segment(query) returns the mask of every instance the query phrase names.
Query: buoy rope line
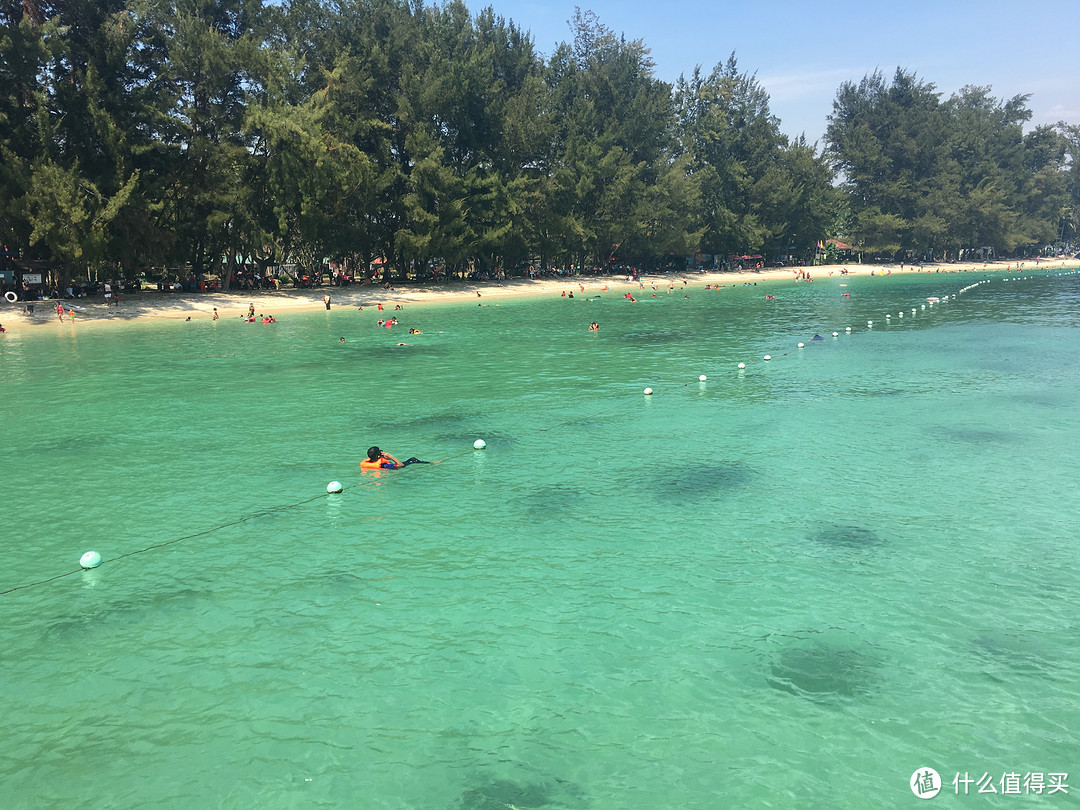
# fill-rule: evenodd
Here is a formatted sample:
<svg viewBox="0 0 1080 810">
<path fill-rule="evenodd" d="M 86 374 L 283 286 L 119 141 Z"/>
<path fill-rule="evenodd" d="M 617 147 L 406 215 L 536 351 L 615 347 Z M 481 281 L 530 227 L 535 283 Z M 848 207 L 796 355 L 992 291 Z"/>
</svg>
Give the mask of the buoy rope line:
<svg viewBox="0 0 1080 810">
<path fill-rule="evenodd" d="M 169 546 L 183 541 L 209 535 L 223 529 L 235 526 L 260 517 L 297 508 L 318 500 L 359 488 L 373 486 L 380 482 L 366 480 L 362 480 L 341 489 L 339 492 L 326 492 L 288 504 L 270 508 L 249 514 L 231 521 L 213 526 L 209 528 L 137 549 L 102 560 L 94 567 Z M 19 585 L 0 591 L 0 596 L 21 590 L 42 585 L 79 573 L 85 569 L 80 567 L 75 569 L 43 579 Z M 476 452 L 475 450 L 469 450 L 431 463 L 433 465 L 451 461 Z"/>
<path fill-rule="evenodd" d="M 236 526 L 251 520 L 284 511 L 291 510 L 330 496 L 380 484 L 374 480 L 362 480 L 332 492 L 328 491 L 296 502 L 259 511 L 206 529 L 120 554 L 110 558 L 101 560 L 100 564 L 115 562 L 130 557 L 173 545 L 183 541 L 206 536 L 226 528 Z M 602 410 L 594 412 L 586 417 L 579 415 L 552 425 L 535 429 L 536 434 L 566 427 L 585 418 L 594 419 L 631 406 L 636 400 L 626 399 Z M 22 584 L 0 591 L 0 596 L 54 582 L 85 570 L 80 567 L 75 569 L 43 579 Z M 992 279 L 985 279 L 961 288 L 955 293 L 941 297 L 940 302 L 949 301 L 983 284 L 989 283 Z M 455 460 L 476 453 L 475 448 L 432 462 L 432 466 Z M 1007 282 L 1052 277 L 1048 276 L 1022 276 L 1002 279 Z M 692 380 L 680 385 L 664 386 L 662 390 L 680 390 L 692 385 Z M 1054 274 L 1054 276 L 1073 275 L 1080 271 L 1071 271 L 1065 274 Z M 702 374 L 697 381 L 703 384 L 708 378 Z M 872 329 L 873 321 L 868 319 L 867 328 Z M 852 328 L 846 327 L 844 331 L 850 335 Z M 740 363 L 739 372 L 745 368 L 745 364 Z M 832 336 L 837 337 L 841 333 L 834 331 Z M 651 394 L 653 389 L 647 387 L 646 392 Z M 764 355 L 765 360 L 771 359 L 771 355 Z M 891 314 L 885 316 L 887 321 L 891 320 Z M 931 307 L 936 302 L 928 302 Z M 903 318 L 903 311 L 898 316 Z"/>
<path fill-rule="evenodd" d="M 232 521 L 193 533 L 120 554 L 114 557 L 102 560 L 101 564 L 113 562 L 153 550 L 161 548 L 186 540 L 208 535 L 221 529 L 241 524 L 250 520 L 301 506 L 327 496 L 328 492 L 290 504 L 271 508 L 247 515 Z M 84 571 L 82 567 L 41 580 L 13 587 L 0 592 L 0 596 L 16 591 L 44 584 Z"/>
</svg>

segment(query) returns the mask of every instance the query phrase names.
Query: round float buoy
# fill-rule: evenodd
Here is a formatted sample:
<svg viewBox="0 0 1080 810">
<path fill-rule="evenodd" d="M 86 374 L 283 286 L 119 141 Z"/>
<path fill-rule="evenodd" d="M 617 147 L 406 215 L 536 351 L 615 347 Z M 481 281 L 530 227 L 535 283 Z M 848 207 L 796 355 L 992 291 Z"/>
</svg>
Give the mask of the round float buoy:
<svg viewBox="0 0 1080 810">
<path fill-rule="evenodd" d="M 327 493 L 332 494 L 340 493 L 343 491 L 343 487 L 341 483 L 337 481 L 332 481 L 327 485 L 326 489 Z"/>
<path fill-rule="evenodd" d="M 771 356 L 769 355 L 765 355 L 763 359 L 766 361 L 770 361 L 771 360 Z"/>
<path fill-rule="evenodd" d="M 101 555 L 95 551 L 91 551 L 84 553 L 80 559 L 80 566 L 84 569 L 91 569 L 100 565 L 102 561 Z"/>
<path fill-rule="evenodd" d="M 904 313 L 903 312 L 899 312 L 898 315 L 899 318 L 903 318 L 904 317 Z"/>
<path fill-rule="evenodd" d="M 852 331 L 851 327 L 846 327 L 845 330 L 845 332 L 850 332 Z"/>
<path fill-rule="evenodd" d="M 703 374 L 698 377 L 699 381 L 704 382 L 707 380 L 707 376 Z"/>
<path fill-rule="evenodd" d="M 804 348 L 804 343 L 800 342 L 797 344 L 797 348 L 801 349 Z"/>
<path fill-rule="evenodd" d="M 477 439 L 473 445 L 474 449 L 480 450 L 486 448 L 486 442 L 482 439 Z"/>
<path fill-rule="evenodd" d="M 886 320 L 891 320 L 891 315 L 888 314 L 885 316 Z"/>
<path fill-rule="evenodd" d="M 833 331 L 832 334 L 833 337 L 837 337 L 839 333 L 837 331 Z"/>
<path fill-rule="evenodd" d="M 644 395 L 650 395 L 653 393 L 653 389 L 647 387 L 643 390 Z"/>
<path fill-rule="evenodd" d="M 10 303 L 16 303 L 18 299 L 17 294 L 13 291 L 7 291 L 4 296 L 6 300 Z"/>
<path fill-rule="evenodd" d="M 745 369 L 745 363 L 741 362 L 739 362 L 737 367 L 740 371 L 741 370 Z"/>
<path fill-rule="evenodd" d="M 870 327 L 874 326 L 873 325 L 873 321 L 872 320 L 868 320 L 867 322 L 867 326 Z"/>
</svg>

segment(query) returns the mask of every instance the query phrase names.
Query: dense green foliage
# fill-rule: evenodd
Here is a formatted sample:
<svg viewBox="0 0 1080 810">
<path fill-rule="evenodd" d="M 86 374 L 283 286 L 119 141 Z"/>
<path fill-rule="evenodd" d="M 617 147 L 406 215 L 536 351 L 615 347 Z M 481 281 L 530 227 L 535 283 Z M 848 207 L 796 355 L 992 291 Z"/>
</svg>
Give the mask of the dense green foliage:
<svg viewBox="0 0 1080 810">
<path fill-rule="evenodd" d="M 131 272 L 154 267 L 186 267 L 197 273 L 237 262 L 319 264 L 326 257 L 363 271 L 376 259 L 421 276 L 437 263 L 457 272 L 528 266 L 682 266 L 688 254 L 764 253 L 771 258 L 810 259 L 820 239 L 836 235 L 874 252 L 932 254 L 989 246 L 1000 252 L 1074 237 L 1080 208 L 1080 130 L 1040 127 L 1024 135 L 1025 97 L 999 102 L 984 88 L 968 88 L 947 101 L 914 77 L 899 71 L 890 85 L 877 74 L 839 88 L 823 154 L 802 139 L 786 139 L 756 78 L 740 73 L 734 58 L 670 85 L 656 79 L 645 43 L 619 37 L 588 12 L 576 12 L 571 37 L 545 59 L 535 52 L 529 34 L 488 9 L 474 16 L 460 0 L 426 7 L 421 0 L 293 0 L 277 6 L 258 0 L 0 0 L 0 240 L 23 256 L 48 260 L 69 277 L 92 269 Z"/>
<path fill-rule="evenodd" d="M 989 88 L 968 86 L 943 103 L 934 87 L 899 69 L 889 84 L 878 71 L 857 83 L 844 83 L 837 94 L 827 133 L 828 152 L 834 160 L 850 210 L 847 232 L 861 246 L 876 253 L 924 257 L 949 255 L 956 258 L 984 247 L 1006 255 L 1022 247 L 1070 241 L 1075 234 L 1076 181 L 1080 155 L 1076 128 L 1041 126 L 1024 135 L 1023 124 L 1031 118 L 1024 95 L 1001 101 L 990 96 Z"/>
</svg>

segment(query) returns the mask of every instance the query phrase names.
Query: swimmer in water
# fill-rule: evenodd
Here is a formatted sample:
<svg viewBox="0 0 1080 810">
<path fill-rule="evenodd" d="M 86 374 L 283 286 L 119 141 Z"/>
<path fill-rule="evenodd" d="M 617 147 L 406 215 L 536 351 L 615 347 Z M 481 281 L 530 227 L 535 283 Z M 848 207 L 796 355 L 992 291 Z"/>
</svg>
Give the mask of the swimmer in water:
<svg viewBox="0 0 1080 810">
<path fill-rule="evenodd" d="M 403 462 L 400 461 L 391 455 L 382 451 L 378 446 L 373 446 L 368 449 L 368 457 L 361 462 L 361 471 L 371 471 L 399 469 L 410 464 L 427 464 L 431 462 L 421 461 L 414 457 L 410 458 Z"/>
<path fill-rule="evenodd" d="M 589 327 L 589 331 L 599 331 L 599 327 L 597 322 L 592 322 Z"/>
</svg>

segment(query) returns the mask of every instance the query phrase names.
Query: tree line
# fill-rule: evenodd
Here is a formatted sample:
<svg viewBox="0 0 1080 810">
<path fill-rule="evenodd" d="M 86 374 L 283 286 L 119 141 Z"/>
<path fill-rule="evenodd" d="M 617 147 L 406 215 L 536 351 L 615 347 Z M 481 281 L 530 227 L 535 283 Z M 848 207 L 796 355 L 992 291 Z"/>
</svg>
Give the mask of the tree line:
<svg viewBox="0 0 1080 810">
<path fill-rule="evenodd" d="M 783 136 L 764 88 L 731 57 L 672 84 L 658 80 L 646 43 L 622 37 L 580 8 L 569 23 L 572 37 L 544 58 L 526 31 L 487 8 L 474 15 L 458 0 L 432 7 L 421 0 L 210 0 L 0 0 L 0 237 L 11 254 L 50 262 L 69 278 L 104 269 L 113 275 L 178 266 L 197 274 L 235 266 L 320 265 L 326 257 L 361 272 L 376 261 L 421 275 L 436 263 L 454 272 L 500 268 L 632 265 L 644 269 L 684 266 L 688 254 L 761 254 L 773 260 L 810 260 L 825 237 L 837 237 L 875 254 L 939 256 L 990 246 L 1000 254 L 1074 238 L 1080 206 L 1080 128 L 1061 125 L 1022 131 L 1031 116 L 1026 95 L 998 101 L 987 88 L 968 87 L 945 101 L 933 86 L 901 70 L 888 82 L 879 72 L 839 87 L 823 146 Z"/>
</svg>

